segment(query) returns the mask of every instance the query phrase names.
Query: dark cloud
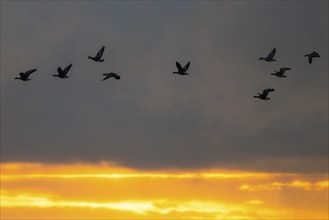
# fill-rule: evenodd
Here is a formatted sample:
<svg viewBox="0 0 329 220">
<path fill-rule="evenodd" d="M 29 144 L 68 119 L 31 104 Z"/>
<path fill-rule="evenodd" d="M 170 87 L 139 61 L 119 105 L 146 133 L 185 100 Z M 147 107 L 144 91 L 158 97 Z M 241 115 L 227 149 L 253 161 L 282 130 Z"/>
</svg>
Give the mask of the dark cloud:
<svg viewBox="0 0 329 220">
<path fill-rule="evenodd" d="M 287 171 L 322 172 L 327 170 L 328 144 L 328 2 L 204 2 L 163 2 L 125 3 L 111 2 L 1 2 L 1 158 L 2 162 L 19 161 L 38 161 L 55 163 L 113 161 L 121 165 L 145 169 L 178 169 L 216 167 L 275 171 Z M 175 69 L 175 60 L 184 63 L 191 61 L 190 76 L 184 77 L 171 74 Z M 50 76 L 55 73 L 57 66 L 64 66 L 73 63 L 68 79 L 62 80 Z M 13 79 L 18 72 L 35 67 L 39 70 L 31 76 L 32 81 L 22 82 Z M 267 87 L 276 88 L 269 102 L 253 99 L 253 95 Z M 267 54 L 273 47 L 277 48 L 277 63 L 260 62 L 258 58 Z M 96 63 L 87 59 L 88 55 L 94 55 L 102 45 L 106 46 L 103 63 Z M 270 73 L 284 66 L 292 67 L 285 79 L 274 78 Z M 121 74 L 122 80 L 101 82 L 102 74 L 111 71 Z M 321 56 L 310 66 L 303 54 L 317 50 Z"/>
</svg>

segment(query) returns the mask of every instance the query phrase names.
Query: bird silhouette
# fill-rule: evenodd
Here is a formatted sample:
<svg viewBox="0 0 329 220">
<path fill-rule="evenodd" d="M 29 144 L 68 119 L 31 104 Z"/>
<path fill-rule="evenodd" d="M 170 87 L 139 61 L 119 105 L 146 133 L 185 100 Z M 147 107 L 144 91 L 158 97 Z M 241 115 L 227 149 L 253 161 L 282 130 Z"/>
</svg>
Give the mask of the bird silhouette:
<svg viewBox="0 0 329 220">
<path fill-rule="evenodd" d="M 275 71 L 275 73 L 271 73 L 271 75 L 274 75 L 278 77 L 286 77 L 286 75 L 284 75 L 285 71 L 290 70 L 291 70 L 291 68 L 285 67 L 282 68 L 281 67 L 279 71 Z"/>
<path fill-rule="evenodd" d="M 34 69 L 30 70 L 27 70 L 29 71 L 19 73 L 20 77 L 15 77 L 15 79 L 19 79 L 23 81 L 28 81 L 32 79 L 29 78 L 30 74 L 31 74 L 37 70 L 38 69 Z"/>
<path fill-rule="evenodd" d="M 313 58 L 317 58 L 321 56 L 316 52 L 314 50 L 312 53 L 304 55 L 304 57 L 308 57 L 308 60 L 311 65 Z"/>
<path fill-rule="evenodd" d="M 114 78 L 117 80 L 119 80 L 121 78 L 120 75 L 119 75 L 115 73 L 112 72 L 108 73 L 104 73 L 103 76 L 105 76 L 104 79 L 100 80 L 103 81 L 113 77 Z"/>
<path fill-rule="evenodd" d="M 276 61 L 276 59 L 273 59 L 276 52 L 276 48 L 273 48 L 271 52 L 269 53 L 267 57 L 262 57 L 258 59 L 260 60 L 264 60 L 269 62 L 274 61 Z"/>
<path fill-rule="evenodd" d="M 64 78 L 68 78 L 67 74 L 70 69 L 72 66 L 72 64 L 68 65 L 63 71 L 61 67 L 58 67 L 57 70 L 58 74 L 56 75 L 52 75 L 55 77 Z"/>
<path fill-rule="evenodd" d="M 182 67 L 179 62 L 176 61 L 176 66 L 178 70 L 178 72 L 173 72 L 173 74 L 185 75 L 189 75 L 190 74 L 186 72 L 188 69 L 190 65 L 190 62 L 188 62 L 182 69 Z"/>
<path fill-rule="evenodd" d="M 269 100 L 271 99 L 266 96 L 270 93 L 268 92 L 272 92 L 276 90 L 269 88 L 268 89 L 264 89 L 262 93 L 258 93 L 258 96 L 254 96 L 254 98 L 258 98 L 264 100 Z"/>
<path fill-rule="evenodd" d="M 88 59 L 91 59 L 97 62 L 102 62 L 105 60 L 103 59 L 102 58 L 105 48 L 104 45 L 98 52 L 95 57 L 88 56 Z"/>
</svg>

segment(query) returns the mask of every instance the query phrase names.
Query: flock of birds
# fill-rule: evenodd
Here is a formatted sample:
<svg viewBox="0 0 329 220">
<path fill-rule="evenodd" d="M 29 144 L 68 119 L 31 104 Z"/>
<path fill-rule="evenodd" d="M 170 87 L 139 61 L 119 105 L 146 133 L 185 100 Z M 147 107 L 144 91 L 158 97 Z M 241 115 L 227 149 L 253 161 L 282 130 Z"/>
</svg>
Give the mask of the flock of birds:
<svg viewBox="0 0 329 220">
<path fill-rule="evenodd" d="M 68 66 L 63 69 L 59 66 L 57 69 L 58 74 L 54 74 L 53 76 L 55 77 L 64 78 L 68 78 L 67 74 L 72 66 L 72 64 L 69 64 Z M 190 65 L 189 61 L 183 68 L 180 63 L 176 61 L 176 66 L 178 71 L 174 72 L 173 73 L 173 74 L 184 75 L 189 75 L 187 71 Z M 102 46 L 102 47 L 98 52 L 95 57 L 88 56 L 88 59 L 90 59 L 96 62 L 102 62 L 105 60 L 102 57 L 106 46 Z M 31 70 L 27 70 L 29 71 L 19 73 L 20 77 L 15 77 L 15 79 L 19 79 L 23 81 L 27 81 L 31 80 L 29 76 L 38 69 L 33 69 Z M 258 98 L 264 100 L 269 100 L 271 99 L 267 97 L 269 93 L 275 91 L 275 89 L 271 88 L 267 88 L 262 91 L 262 93 L 258 93 L 258 95 L 253 98 Z M 276 52 L 276 48 L 273 48 L 271 52 L 265 57 L 258 58 L 260 59 L 258 60 L 263 60 L 268 62 L 277 61 L 274 58 Z M 119 74 L 112 72 L 108 73 L 103 73 L 104 79 L 103 77 L 102 81 L 112 78 L 118 80 L 121 78 Z M 283 74 L 288 70 L 292 69 L 287 67 L 282 67 L 279 71 L 275 71 L 275 73 L 271 73 L 271 75 L 273 75 L 277 77 L 285 77 L 287 76 Z M 316 52 L 314 51 L 311 53 L 303 56 L 308 58 L 308 62 L 311 64 L 313 60 L 313 58 L 317 58 L 321 56 Z"/>
<path fill-rule="evenodd" d="M 254 98 L 258 98 L 264 100 L 269 100 L 271 99 L 267 97 L 269 93 L 275 91 L 275 89 L 271 88 L 266 88 L 268 89 L 264 89 L 262 93 L 258 93 L 258 95 L 256 96 L 254 96 Z M 277 61 L 274 58 L 276 52 L 276 48 L 273 48 L 271 52 L 267 55 L 269 56 L 259 58 L 259 60 L 264 60 L 268 62 Z M 285 77 L 287 76 L 283 74 L 288 70 L 291 70 L 291 68 L 287 67 L 283 67 L 278 71 L 276 71 L 273 73 L 270 74 L 273 75 L 277 77 Z M 316 52 L 314 50 L 312 53 L 304 55 L 304 57 L 308 57 L 308 62 L 311 64 L 313 60 L 313 58 L 317 58 L 321 56 Z"/>
<path fill-rule="evenodd" d="M 67 75 L 69 71 L 73 64 L 69 64 L 68 66 L 63 69 L 60 67 L 57 68 L 57 70 L 58 74 L 54 74 L 53 76 L 55 77 L 64 78 L 69 78 Z M 30 74 L 31 74 L 37 70 L 38 69 L 33 69 L 28 71 L 19 73 L 20 77 L 15 77 L 15 79 L 19 79 L 23 81 L 27 81 L 32 80 L 29 78 Z M 98 52 L 95 57 L 88 56 L 88 59 L 91 59 L 96 62 L 103 62 L 104 60 L 102 58 L 105 48 L 105 46 L 103 46 Z M 106 80 L 113 77 L 114 78 L 117 80 L 121 79 L 120 75 L 112 72 L 109 73 L 104 73 L 103 76 L 105 76 L 102 81 Z"/>
</svg>

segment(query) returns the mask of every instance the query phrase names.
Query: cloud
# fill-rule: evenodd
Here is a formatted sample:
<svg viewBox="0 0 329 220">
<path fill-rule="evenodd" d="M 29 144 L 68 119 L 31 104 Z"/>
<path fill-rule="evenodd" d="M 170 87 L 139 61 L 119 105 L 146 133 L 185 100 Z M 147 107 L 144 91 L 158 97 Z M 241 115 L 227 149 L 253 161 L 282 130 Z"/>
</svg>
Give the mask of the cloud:
<svg viewBox="0 0 329 220">
<path fill-rule="evenodd" d="M 96 165 L 92 164 L 59 164 L 53 165 L 47 163 L 43 164 L 1 164 L 1 218 L 22 218 L 21 213 L 25 214 L 25 219 L 46 218 L 50 216 L 58 218 L 103 218 L 146 218 L 150 219 L 161 218 L 209 218 L 230 219 L 240 216 L 247 218 L 302 218 L 315 217 L 323 218 L 327 216 L 327 207 L 328 199 L 326 195 L 328 188 L 328 181 L 323 180 L 328 174 L 282 173 L 268 173 L 246 172 L 227 170 L 202 170 L 198 171 L 160 170 L 153 171 L 135 170 L 104 163 Z M 282 190 L 273 190 L 278 186 Z M 258 205 L 262 209 L 255 209 Z"/>
<path fill-rule="evenodd" d="M 311 182 L 296 180 L 293 181 L 289 183 L 275 182 L 271 183 L 254 185 L 244 184 L 240 187 L 240 190 L 251 191 L 267 191 L 278 190 L 282 190 L 285 188 L 299 188 L 305 190 L 328 190 L 328 186 L 329 182 L 327 181 L 321 181 L 313 183 Z"/>
</svg>

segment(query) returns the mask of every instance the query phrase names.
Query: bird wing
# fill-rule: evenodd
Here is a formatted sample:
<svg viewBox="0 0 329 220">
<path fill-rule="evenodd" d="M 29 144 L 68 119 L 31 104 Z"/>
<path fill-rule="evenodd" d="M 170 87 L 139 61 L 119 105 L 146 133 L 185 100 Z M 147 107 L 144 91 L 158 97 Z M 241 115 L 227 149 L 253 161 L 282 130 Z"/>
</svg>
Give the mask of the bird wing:
<svg viewBox="0 0 329 220">
<path fill-rule="evenodd" d="M 66 75 L 72 66 L 72 64 L 71 64 L 67 66 L 63 71 L 64 74 Z"/>
<path fill-rule="evenodd" d="M 30 77 L 28 76 L 37 70 L 38 69 L 31 69 L 33 70 L 26 71 L 25 74 L 26 77 Z"/>
<path fill-rule="evenodd" d="M 111 73 L 113 77 L 118 80 L 119 79 L 121 78 L 119 74 L 113 73 L 111 71 L 110 75 Z"/>
<path fill-rule="evenodd" d="M 25 78 L 25 74 L 22 72 L 20 73 L 19 74 L 21 78 Z"/>
<path fill-rule="evenodd" d="M 104 45 L 99 51 L 96 56 L 96 57 L 101 58 L 105 49 Z"/>
<path fill-rule="evenodd" d="M 120 75 L 113 72 L 111 72 L 109 73 L 110 77 L 113 77 L 118 80 L 119 79 L 121 78 Z"/>
<path fill-rule="evenodd" d="M 111 72 L 108 74 L 112 77 L 115 77 L 117 74 L 113 72 Z"/>
<path fill-rule="evenodd" d="M 266 97 L 270 91 L 271 92 L 275 91 L 275 90 L 270 88 L 268 89 L 264 89 L 262 95 L 264 95 Z"/>
<path fill-rule="evenodd" d="M 183 69 L 185 73 L 187 71 L 190 65 L 190 62 L 188 62 L 184 67 Z"/>
<path fill-rule="evenodd" d="M 271 58 L 271 60 L 274 56 L 276 52 L 276 48 L 273 48 L 271 52 L 269 53 L 268 58 Z"/>
<path fill-rule="evenodd" d="M 176 67 L 177 67 L 179 72 L 183 72 L 184 71 L 179 62 L 176 61 Z"/>
<path fill-rule="evenodd" d="M 65 75 L 61 67 L 59 67 L 58 66 L 57 71 L 59 74 L 60 75 L 62 76 Z"/>
<path fill-rule="evenodd" d="M 313 57 L 312 56 L 308 56 L 308 60 L 311 65 L 312 62 Z"/>
<path fill-rule="evenodd" d="M 320 55 L 316 52 L 314 51 L 311 55 L 311 56 L 316 57 L 320 57 Z"/>
<path fill-rule="evenodd" d="M 283 67 L 284 68 L 280 68 L 280 73 L 282 73 L 282 74 L 287 70 L 291 70 L 291 68 Z"/>
<path fill-rule="evenodd" d="M 110 74 L 102 74 L 105 75 L 104 79 L 103 80 L 109 79 L 111 77 Z"/>
</svg>

